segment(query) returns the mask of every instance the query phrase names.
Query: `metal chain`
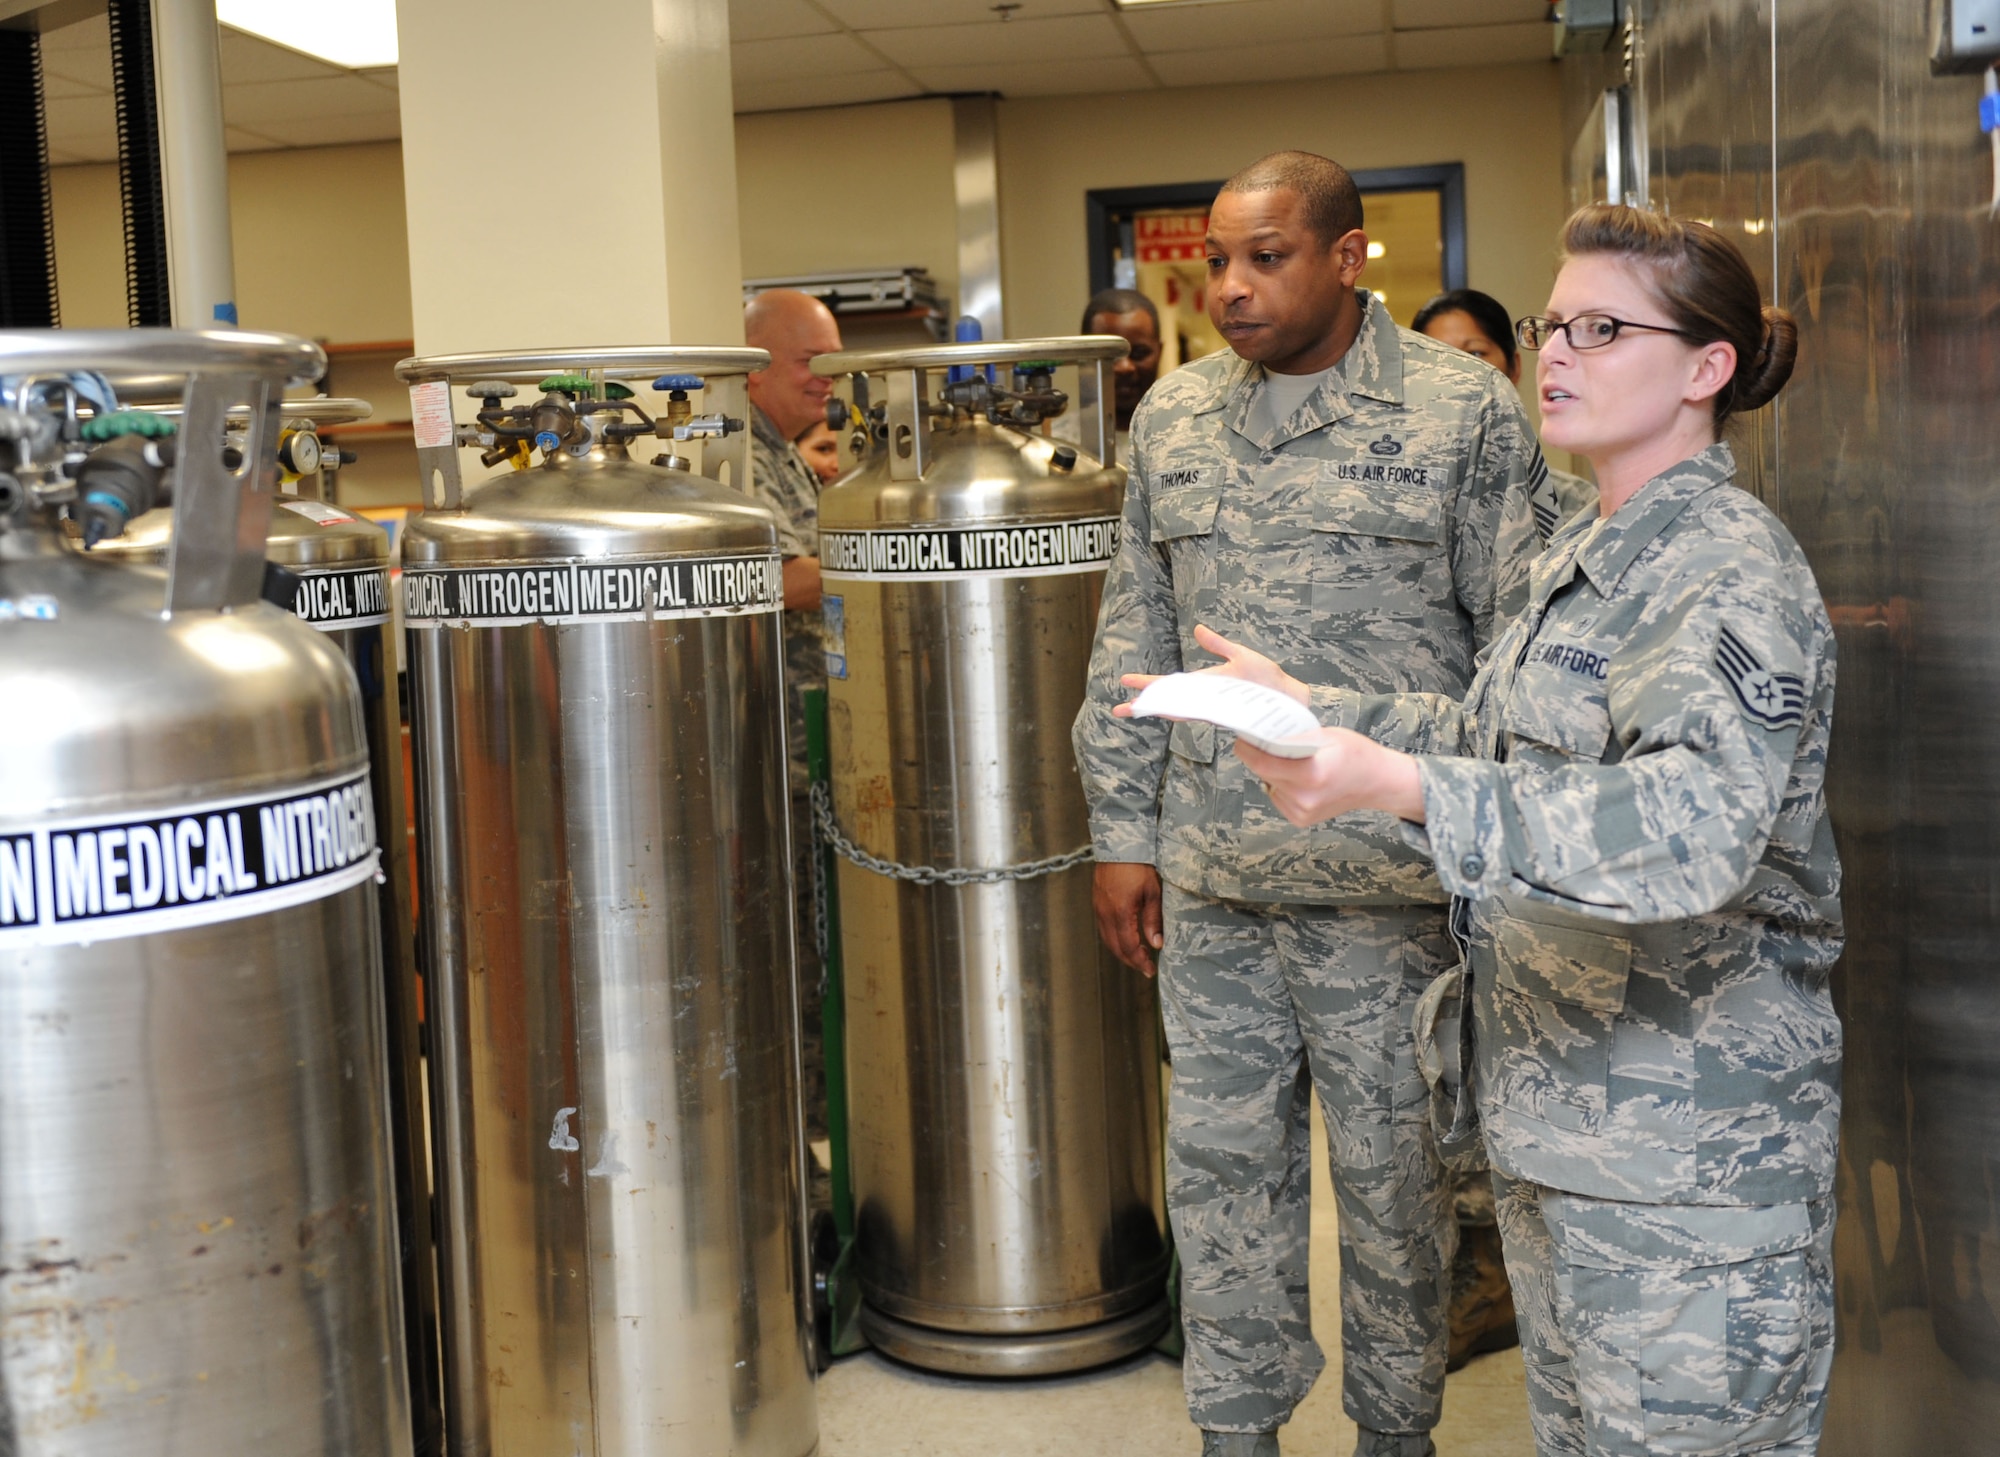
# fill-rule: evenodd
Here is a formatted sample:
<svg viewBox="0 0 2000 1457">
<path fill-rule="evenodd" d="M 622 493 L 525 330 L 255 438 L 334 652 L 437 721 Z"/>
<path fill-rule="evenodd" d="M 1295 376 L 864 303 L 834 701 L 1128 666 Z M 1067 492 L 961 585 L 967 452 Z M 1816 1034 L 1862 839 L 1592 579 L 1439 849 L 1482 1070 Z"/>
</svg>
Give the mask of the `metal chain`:
<svg viewBox="0 0 2000 1457">
<path fill-rule="evenodd" d="M 838 827 L 832 811 L 830 788 L 825 782 L 815 782 L 811 790 L 815 830 L 843 858 L 864 869 L 886 877 L 916 884 L 957 886 L 1027 880 L 1057 873 L 1091 861 L 1095 857 L 1089 844 L 1061 855 L 994 869 L 952 868 L 905 865 L 873 855 L 851 841 Z"/>
</svg>

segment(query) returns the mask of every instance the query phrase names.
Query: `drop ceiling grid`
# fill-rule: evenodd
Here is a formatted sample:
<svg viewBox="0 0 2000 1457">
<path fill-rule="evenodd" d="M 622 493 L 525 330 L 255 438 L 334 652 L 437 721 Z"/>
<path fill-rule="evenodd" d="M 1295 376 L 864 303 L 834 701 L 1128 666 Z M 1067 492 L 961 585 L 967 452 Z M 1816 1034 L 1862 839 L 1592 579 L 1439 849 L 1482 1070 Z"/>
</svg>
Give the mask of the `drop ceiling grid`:
<svg viewBox="0 0 2000 1457">
<path fill-rule="evenodd" d="M 893 100 L 929 94 L 991 91 L 1021 97 L 1338 76 L 1370 71 L 1494 64 L 1547 57 L 1546 0 L 1232 0 L 1123 9 L 1111 0 L 781 0 L 730 0 L 736 106 L 745 112 Z M 224 26 L 221 35 L 225 122 L 232 151 L 394 139 L 401 130 L 394 68 L 354 72 Z M 107 22 L 102 14 L 48 33 L 42 45 L 52 163 L 110 162 L 117 157 Z"/>
</svg>

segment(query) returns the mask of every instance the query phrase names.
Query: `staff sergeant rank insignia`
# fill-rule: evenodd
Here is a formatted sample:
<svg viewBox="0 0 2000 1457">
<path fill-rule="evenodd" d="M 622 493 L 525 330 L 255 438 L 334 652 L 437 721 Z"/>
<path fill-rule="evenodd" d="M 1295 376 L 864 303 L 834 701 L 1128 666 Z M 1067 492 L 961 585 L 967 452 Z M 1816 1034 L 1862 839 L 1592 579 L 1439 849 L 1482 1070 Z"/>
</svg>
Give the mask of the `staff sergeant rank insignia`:
<svg viewBox="0 0 2000 1457">
<path fill-rule="evenodd" d="M 1803 680 L 1798 675 L 1769 672 L 1744 642 L 1724 626 L 1720 632 L 1714 661 L 1737 699 L 1745 716 L 1768 731 L 1801 726 L 1806 697 Z"/>
</svg>

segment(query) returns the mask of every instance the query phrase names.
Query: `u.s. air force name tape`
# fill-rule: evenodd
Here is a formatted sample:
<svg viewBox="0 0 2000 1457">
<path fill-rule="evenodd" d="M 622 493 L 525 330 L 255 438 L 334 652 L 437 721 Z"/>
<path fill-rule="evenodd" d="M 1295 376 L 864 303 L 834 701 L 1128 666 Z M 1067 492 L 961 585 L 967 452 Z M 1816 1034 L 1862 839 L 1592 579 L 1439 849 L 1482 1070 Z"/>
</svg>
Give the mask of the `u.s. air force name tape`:
<svg viewBox="0 0 2000 1457">
<path fill-rule="evenodd" d="M 533 623 L 622 622 L 780 612 L 783 606 L 782 561 L 775 553 L 706 558 L 628 559 L 454 568 L 406 565 L 401 578 L 405 627 L 424 628 L 465 625 L 500 626 Z"/>
<path fill-rule="evenodd" d="M 13 830 L 0 829 L 0 948 L 90 942 L 243 919 L 320 899 L 374 878 L 379 861 L 369 777 L 365 772 L 263 795 Z"/>
<path fill-rule="evenodd" d="M 292 609 L 299 618 L 321 631 L 336 631 L 381 624 L 388 618 L 389 574 L 386 567 L 372 566 L 353 569 L 290 569 L 299 581 Z"/>
<path fill-rule="evenodd" d="M 1115 517 L 999 525 L 951 525 L 847 531 L 820 530 L 821 576 L 832 579 L 918 581 L 997 576 L 1034 576 L 1079 573 L 1105 569 L 1117 553 L 1121 522 Z"/>
</svg>

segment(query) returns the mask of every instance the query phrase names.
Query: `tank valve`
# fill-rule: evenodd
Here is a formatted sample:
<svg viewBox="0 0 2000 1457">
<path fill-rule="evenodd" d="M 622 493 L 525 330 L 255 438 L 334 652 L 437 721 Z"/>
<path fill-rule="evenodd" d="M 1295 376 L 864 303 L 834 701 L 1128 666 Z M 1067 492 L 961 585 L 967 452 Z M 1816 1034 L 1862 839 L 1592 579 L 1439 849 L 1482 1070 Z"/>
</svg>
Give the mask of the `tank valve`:
<svg viewBox="0 0 2000 1457">
<path fill-rule="evenodd" d="M 308 429 L 299 429 L 283 434 L 278 445 L 277 460 L 288 481 L 318 473 L 327 455 L 316 432 Z"/>
<path fill-rule="evenodd" d="M 101 541 L 121 535 L 131 519 L 152 508 L 160 496 L 160 482 L 165 469 L 172 464 L 174 422 L 145 412 L 120 411 L 92 418 L 82 426 L 85 440 L 105 442 L 83 459 L 75 473 L 79 501 L 74 509 L 87 551 Z"/>
<path fill-rule="evenodd" d="M 1059 445 L 1053 450 L 1050 460 L 1050 467 L 1052 471 L 1065 474 L 1071 473 L 1075 468 L 1078 458 L 1078 451 L 1067 445 Z"/>
<path fill-rule="evenodd" d="M 830 430 L 837 432 L 844 430 L 853 416 L 848 403 L 837 396 L 829 399 L 826 405 L 826 422 Z"/>
<path fill-rule="evenodd" d="M 501 401 L 515 397 L 519 391 L 514 385 L 505 381 L 481 381 L 468 386 L 466 392 L 469 398 L 481 399 L 486 409 L 499 410 Z"/>
</svg>

